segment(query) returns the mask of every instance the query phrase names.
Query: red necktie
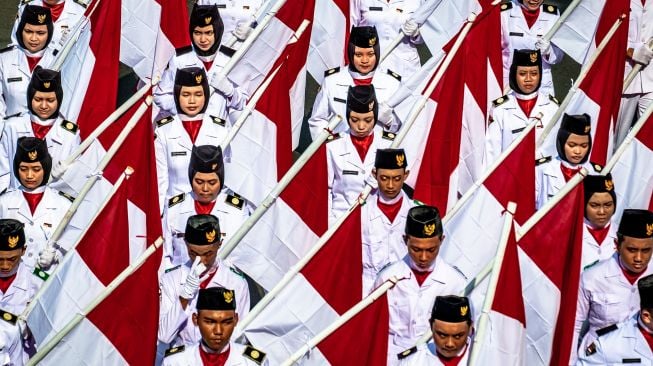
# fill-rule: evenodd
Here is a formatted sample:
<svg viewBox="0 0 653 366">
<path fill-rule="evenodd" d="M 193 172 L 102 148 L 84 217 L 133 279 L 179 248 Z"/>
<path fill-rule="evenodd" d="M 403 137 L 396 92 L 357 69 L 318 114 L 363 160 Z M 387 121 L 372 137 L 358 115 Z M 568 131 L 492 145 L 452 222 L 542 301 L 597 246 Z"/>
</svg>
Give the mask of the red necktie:
<svg viewBox="0 0 653 366">
<path fill-rule="evenodd" d="M 23 192 L 23 195 L 27 202 L 30 209 L 31 214 L 33 215 L 35 211 L 43 196 L 44 192 L 37 193 L 33 193 Z"/>
<path fill-rule="evenodd" d="M 593 237 L 597 242 L 599 246 L 601 245 L 607 236 L 609 232 L 610 225 L 608 224 L 603 228 L 595 229 L 588 226 L 588 230 Z"/>
<path fill-rule="evenodd" d="M 212 211 L 217 201 L 213 201 L 205 204 L 195 200 L 194 203 L 195 210 L 197 214 L 210 214 Z"/>
<path fill-rule="evenodd" d="M 3 294 L 7 292 L 8 289 L 11 285 L 16 276 L 16 274 L 14 274 L 8 277 L 0 277 L 0 292 L 1 290 Z"/>
<path fill-rule="evenodd" d="M 573 168 L 569 168 L 565 166 L 561 163 L 561 170 L 565 179 L 566 182 L 568 182 L 574 175 L 580 171 L 581 167 L 575 169 Z"/>
<path fill-rule="evenodd" d="M 38 57 L 33 57 L 27 56 L 27 59 L 30 72 L 34 72 L 33 71 L 35 67 L 39 62 L 41 58 L 40 56 Z"/>
<path fill-rule="evenodd" d="M 364 85 L 371 85 L 372 83 L 372 79 L 374 78 L 358 79 L 355 78 L 353 79 L 355 86 Z"/>
<path fill-rule="evenodd" d="M 421 286 L 429 275 L 433 272 L 431 271 L 427 271 L 423 272 L 413 269 L 412 270 L 412 271 L 414 274 L 419 286 L 421 287 Z"/>
<path fill-rule="evenodd" d="M 209 353 L 205 351 L 201 345 L 200 348 L 200 355 L 202 362 L 204 366 L 221 366 L 225 365 L 230 353 L 230 347 L 227 351 L 220 353 Z"/>
<path fill-rule="evenodd" d="M 528 99 L 524 100 L 522 99 L 516 98 L 517 101 L 519 106 L 526 116 L 530 118 L 531 113 L 534 107 L 537 100 L 537 98 Z"/>
<path fill-rule="evenodd" d="M 535 11 L 530 11 L 522 7 L 522 11 L 525 19 L 529 28 L 530 29 L 538 19 L 540 11 L 540 7 Z"/>
<path fill-rule="evenodd" d="M 195 144 L 196 139 L 198 135 L 200 129 L 202 125 L 202 120 L 193 120 L 191 121 L 182 121 L 182 124 L 184 128 L 188 134 L 190 138 L 192 143 Z"/>
<path fill-rule="evenodd" d="M 34 137 L 44 140 L 46 136 L 50 130 L 52 126 L 41 125 L 33 121 L 31 121 L 31 125 L 34 135 Z"/>
<path fill-rule="evenodd" d="M 48 5 L 44 0 L 43 5 L 43 6 L 49 8 L 51 13 L 52 21 L 54 23 L 57 21 L 61 14 L 63 10 L 65 3 L 65 1 L 60 3 L 61 4 Z"/>
<path fill-rule="evenodd" d="M 213 61 L 206 61 L 208 62 L 203 61 L 204 66 L 206 71 L 208 72 L 211 68 L 213 63 Z"/>
<path fill-rule="evenodd" d="M 436 352 L 439 359 L 444 366 L 457 366 L 461 360 L 464 356 L 467 350 L 465 348 L 465 350 L 461 355 L 449 358 L 443 356 Z"/>
<path fill-rule="evenodd" d="M 401 207 L 403 199 L 403 197 L 401 197 L 396 203 L 390 204 L 386 204 L 382 202 L 378 198 L 377 205 L 382 213 L 388 218 L 390 222 L 394 222 L 395 219 Z"/>
<path fill-rule="evenodd" d="M 370 133 L 370 135 L 363 137 L 358 137 L 351 134 L 351 140 L 359 155 L 361 161 L 365 161 L 366 156 L 374 137 L 374 133 Z"/>
<path fill-rule="evenodd" d="M 636 273 L 632 272 L 629 270 L 624 268 L 620 265 L 622 272 L 631 285 L 634 285 L 646 270 L 646 268 L 640 273 Z"/>
<path fill-rule="evenodd" d="M 647 331 L 643 329 L 642 329 L 641 325 L 638 325 L 640 329 L 640 331 L 642 335 L 646 341 L 650 349 L 653 350 L 653 334 L 652 334 Z"/>
</svg>

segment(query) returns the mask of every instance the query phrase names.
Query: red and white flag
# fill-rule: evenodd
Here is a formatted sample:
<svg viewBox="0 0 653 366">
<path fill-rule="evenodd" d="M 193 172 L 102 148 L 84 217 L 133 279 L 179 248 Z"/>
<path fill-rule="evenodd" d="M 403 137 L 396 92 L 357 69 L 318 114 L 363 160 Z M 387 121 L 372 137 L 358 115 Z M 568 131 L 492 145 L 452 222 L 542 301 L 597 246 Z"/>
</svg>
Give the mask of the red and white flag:
<svg viewBox="0 0 653 366">
<path fill-rule="evenodd" d="M 584 64 L 595 47 L 594 40 L 600 18 L 605 5 L 610 3 L 603 0 L 585 0 L 577 3 L 576 7 L 569 16 L 562 24 L 550 40 L 554 44 L 577 62 L 577 63 Z"/>
<path fill-rule="evenodd" d="M 457 31 L 465 22 L 471 13 L 479 14 L 482 8 L 481 3 L 487 3 L 486 1 L 480 0 L 458 0 L 454 1 L 448 0 L 433 0 L 422 2 L 421 6 L 413 13 L 411 17 L 420 27 L 420 34 L 425 44 L 434 56 L 456 35 Z"/>
<path fill-rule="evenodd" d="M 314 21 L 310 35 L 310 47 L 307 58 L 307 71 L 320 86 L 323 81 L 325 71 L 348 63 L 346 50 L 349 34 L 351 28 L 349 16 L 350 12 L 350 4 L 349 0 L 315 0 Z"/>
</svg>

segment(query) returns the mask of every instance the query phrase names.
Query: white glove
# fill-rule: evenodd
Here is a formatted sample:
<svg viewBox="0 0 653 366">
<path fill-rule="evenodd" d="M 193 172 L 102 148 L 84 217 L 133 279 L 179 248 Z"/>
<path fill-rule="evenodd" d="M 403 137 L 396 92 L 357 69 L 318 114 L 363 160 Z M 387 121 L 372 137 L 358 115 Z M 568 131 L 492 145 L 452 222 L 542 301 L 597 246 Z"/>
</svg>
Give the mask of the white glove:
<svg viewBox="0 0 653 366">
<path fill-rule="evenodd" d="M 393 120 L 393 111 L 391 107 L 385 102 L 380 102 L 379 107 L 378 122 L 385 126 L 386 127 L 390 127 L 391 123 Z"/>
<path fill-rule="evenodd" d="M 232 33 L 239 41 L 243 41 L 248 37 L 252 30 L 250 21 L 244 21 L 237 23 L 237 24 L 235 28 L 232 32 Z"/>
<path fill-rule="evenodd" d="M 22 315 L 17 318 L 16 326 L 17 325 L 21 335 L 22 339 L 26 339 L 30 338 L 31 334 L 31 331 L 30 331 L 28 326 L 27 325 L 26 320 Z M 4 349 L 4 347 L 1 348 Z"/>
<path fill-rule="evenodd" d="M 408 19 L 402 24 L 401 29 L 404 34 L 409 37 L 414 37 L 418 35 L 419 31 L 419 25 L 412 19 Z"/>
<path fill-rule="evenodd" d="M 196 257 L 183 285 L 180 293 L 180 297 L 189 300 L 193 299 L 197 294 L 201 283 L 208 278 L 208 273 L 203 277 L 199 277 L 206 271 L 207 267 L 201 262 L 200 256 Z"/>
<path fill-rule="evenodd" d="M 641 64 L 645 66 L 649 64 L 653 58 L 653 51 L 645 44 L 643 44 L 635 50 L 634 50 L 632 58 L 634 62 Z"/>
<path fill-rule="evenodd" d="M 218 79 L 217 74 L 216 75 L 211 82 L 211 86 L 226 97 L 228 98 L 234 95 L 235 89 L 233 85 L 226 77 L 222 77 Z"/>
<path fill-rule="evenodd" d="M 56 249 L 51 246 L 47 246 L 39 253 L 39 257 L 37 262 L 40 268 L 45 269 L 49 268 L 54 262 L 58 262 L 58 258 Z"/>
<path fill-rule="evenodd" d="M 545 55 L 549 55 L 551 51 L 551 43 L 543 38 L 538 38 L 536 42 L 535 43 L 535 47 L 540 51 L 543 56 Z"/>
<path fill-rule="evenodd" d="M 65 173 L 70 165 L 66 160 L 61 160 L 53 167 L 52 168 L 51 172 L 51 176 L 53 180 L 57 180 L 61 178 Z"/>
</svg>

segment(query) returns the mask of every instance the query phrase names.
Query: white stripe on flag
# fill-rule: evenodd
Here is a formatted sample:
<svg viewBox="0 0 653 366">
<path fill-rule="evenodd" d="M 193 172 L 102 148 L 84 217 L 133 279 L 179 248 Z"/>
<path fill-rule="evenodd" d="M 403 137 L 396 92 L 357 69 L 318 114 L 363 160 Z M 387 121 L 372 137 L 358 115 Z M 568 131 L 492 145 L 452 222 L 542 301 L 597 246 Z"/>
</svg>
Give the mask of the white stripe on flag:
<svg viewBox="0 0 653 366">
<path fill-rule="evenodd" d="M 594 45 L 594 37 L 605 2 L 604 0 L 582 0 L 555 34 L 551 40 L 554 44 L 577 62 L 581 64 L 585 63 L 589 51 Z"/>
<path fill-rule="evenodd" d="M 84 101 L 89 82 L 95 66 L 95 56 L 90 47 L 90 42 L 92 34 L 90 21 L 81 31 L 80 37 L 75 44 L 61 70 L 63 91 L 65 96 L 62 103 L 61 113 L 67 120 L 77 121 Z"/>
<path fill-rule="evenodd" d="M 492 310 L 488 315 L 487 331 L 486 336 L 479 345 L 482 350 L 477 360 L 490 360 L 505 365 L 521 365 L 526 364 L 522 358 L 525 342 L 525 330 L 520 321 L 496 311 Z"/>
<path fill-rule="evenodd" d="M 315 3 L 314 19 L 307 62 L 307 70 L 318 84 L 322 84 L 324 77 L 324 72 L 329 69 L 343 65 L 344 60 L 345 38 L 348 31 L 346 28 L 346 16 L 338 6 L 331 0 L 316 0 Z"/>
<path fill-rule="evenodd" d="M 614 218 L 615 222 L 620 222 L 624 208 L 630 208 L 649 209 L 649 207 L 653 193 L 653 169 L 651 169 L 651 163 L 653 160 L 653 151 L 635 137 L 630 145 L 619 159 L 612 170 L 612 174 L 615 185 L 615 191 L 617 195 L 617 211 Z M 653 119 L 649 119 L 646 123 L 652 123 Z"/>
<path fill-rule="evenodd" d="M 120 50 L 120 61 L 134 70 L 134 71 L 142 80 L 151 78 L 154 62 L 155 51 L 158 47 L 157 39 L 159 35 L 160 31 L 161 6 L 153 0 L 122 0 L 121 5 L 121 27 Z"/>
</svg>

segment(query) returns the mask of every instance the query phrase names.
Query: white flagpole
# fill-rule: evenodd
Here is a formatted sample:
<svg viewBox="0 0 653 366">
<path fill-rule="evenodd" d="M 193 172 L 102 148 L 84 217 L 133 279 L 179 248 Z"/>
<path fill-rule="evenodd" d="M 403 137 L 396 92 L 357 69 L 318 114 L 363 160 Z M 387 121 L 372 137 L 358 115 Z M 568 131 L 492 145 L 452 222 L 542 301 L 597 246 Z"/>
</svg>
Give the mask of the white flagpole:
<svg viewBox="0 0 653 366">
<path fill-rule="evenodd" d="M 290 366 L 297 362 L 301 357 L 319 344 L 323 340 L 334 332 L 356 315 L 362 311 L 383 295 L 390 289 L 394 287 L 396 283 L 407 278 L 398 279 L 397 277 L 393 276 L 376 289 L 370 294 L 339 317 L 325 329 L 311 339 L 307 341 L 305 345 L 297 351 L 289 358 L 282 363 L 282 366 Z"/>
<path fill-rule="evenodd" d="M 63 48 L 56 57 L 53 62 L 51 69 L 59 72 L 72 48 L 79 38 L 81 33 L 81 30 L 90 22 L 90 18 L 95 11 L 98 7 L 101 0 L 96 0 L 92 7 L 78 22 L 74 28 L 72 33 L 69 38 L 65 43 Z"/>
<path fill-rule="evenodd" d="M 495 295 L 501 269 L 510 233 L 510 230 L 512 230 L 513 218 L 517 205 L 513 202 L 509 202 L 504 217 L 504 222 L 500 241 L 494 261 L 487 293 L 484 302 L 478 325 L 477 332 L 475 336 L 468 365 L 473 366 L 477 365 L 479 361 L 480 342 L 484 339 L 489 319 L 489 315 Z"/>
<path fill-rule="evenodd" d="M 612 38 L 619 27 L 627 17 L 625 14 L 621 14 L 594 52 L 588 62 L 583 68 L 574 84 L 559 107 L 556 112 L 551 118 L 549 123 L 545 126 L 541 133 L 537 142 L 536 147 L 541 147 L 546 140 L 546 138 L 553 128 L 554 126 L 558 126 L 557 122 L 565 111 L 567 107 L 578 90 L 581 84 L 585 79 L 589 71 L 592 67 L 607 44 Z"/>
<path fill-rule="evenodd" d="M 145 261 L 161 247 L 163 243 L 163 239 L 159 236 L 139 257 L 135 262 L 121 272 L 88 306 L 80 313 L 76 314 L 74 318 L 60 331 L 54 335 L 52 339 L 44 345 L 40 346 L 36 354 L 28 361 L 27 365 L 31 366 L 36 364 L 40 361 L 71 331 L 92 311 L 114 291 L 121 284 L 138 269 L 140 268 Z"/>
<path fill-rule="evenodd" d="M 601 171 L 600 175 L 606 175 L 611 172 L 614 167 L 620 158 L 631 143 L 637 134 L 653 114 L 653 102 L 647 108 L 642 116 L 638 120 L 629 132 L 624 141 L 620 145 L 608 162 Z"/>
</svg>

